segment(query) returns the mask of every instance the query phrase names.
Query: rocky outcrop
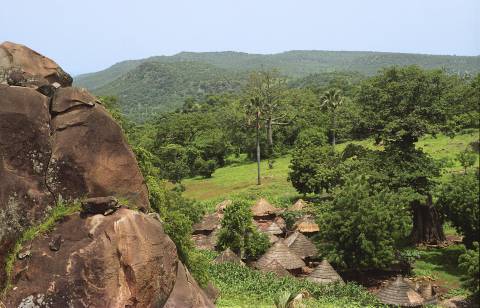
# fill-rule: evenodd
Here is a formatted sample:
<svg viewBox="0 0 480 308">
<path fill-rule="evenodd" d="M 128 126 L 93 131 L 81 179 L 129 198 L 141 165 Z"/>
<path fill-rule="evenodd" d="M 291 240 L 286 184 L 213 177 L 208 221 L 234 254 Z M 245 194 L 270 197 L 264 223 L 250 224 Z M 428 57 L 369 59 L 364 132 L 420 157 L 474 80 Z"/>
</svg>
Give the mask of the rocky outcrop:
<svg viewBox="0 0 480 308">
<path fill-rule="evenodd" d="M 16 263 L 13 275 L 15 288 L 9 292 L 6 303 L 8 307 L 16 307 L 31 300 L 38 301 L 39 295 L 45 307 L 180 307 L 211 307 L 210 302 L 178 259 L 174 244 L 163 231 L 161 223 L 148 215 L 123 208 L 108 216 L 96 215 L 82 219 L 79 214 L 72 215 L 59 225 L 52 233 L 34 240 L 29 247 L 30 256 Z M 63 241 L 60 249 L 56 251 L 49 250 L 49 243 L 59 235 L 63 235 Z"/>
<path fill-rule="evenodd" d="M 0 45 L 0 288 L 6 284 L 5 262 L 7 256 L 24 230 L 48 217 L 58 200 L 83 200 L 84 215 L 75 214 L 58 223 L 54 231 L 29 243 L 14 264 L 12 276 L 13 288 L 9 289 L 5 299 L 7 306 L 44 307 L 161 307 L 169 301 L 169 307 L 208 307 L 212 305 L 179 260 L 173 243 L 164 232 L 160 221 L 142 213 L 149 210 L 148 193 L 134 155 L 127 143 L 121 129 L 96 98 L 85 90 L 71 87 L 72 79 L 54 62 L 22 45 L 7 42 Z M 141 212 L 119 208 L 118 199 Z"/>
<path fill-rule="evenodd" d="M 38 53 L 23 45 L 17 44 L 10 42 L 5 42 L 0 45 L 0 67 L 1 69 L 0 82 L 5 81 L 11 85 L 23 86 L 36 88 L 45 85 L 57 82 L 60 86 L 68 87 L 72 85 L 73 80 L 71 76 L 63 71 L 59 65 L 50 59 Z"/>
</svg>

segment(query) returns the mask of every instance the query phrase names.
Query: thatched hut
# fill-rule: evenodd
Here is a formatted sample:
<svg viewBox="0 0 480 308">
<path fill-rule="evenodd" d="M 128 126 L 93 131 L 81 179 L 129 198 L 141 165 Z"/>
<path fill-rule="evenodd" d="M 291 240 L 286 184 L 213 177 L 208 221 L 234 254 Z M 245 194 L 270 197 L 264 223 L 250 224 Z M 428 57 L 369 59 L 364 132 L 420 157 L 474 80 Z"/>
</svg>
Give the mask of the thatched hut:
<svg viewBox="0 0 480 308">
<path fill-rule="evenodd" d="M 306 202 L 302 199 L 298 199 L 290 208 L 289 210 L 292 211 L 301 211 L 307 206 Z"/>
<path fill-rule="evenodd" d="M 272 234 L 268 233 L 266 233 L 268 237 L 270 244 L 273 244 L 280 240 L 280 238 Z"/>
<path fill-rule="evenodd" d="M 380 301 L 385 304 L 404 307 L 419 307 L 424 303 L 424 299 L 404 281 L 404 280 L 399 274 L 395 281 L 389 283 L 382 289 L 378 292 L 377 296 Z"/>
<path fill-rule="evenodd" d="M 317 256 L 318 255 L 318 251 L 315 245 L 306 236 L 299 232 L 297 230 L 293 233 L 284 240 L 284 242 L 290 249 L 292 251 L 296 254 L 301 258 L 304 259 Z"/>
<path fill-rule="evenodd" d="M 221 215 L 217 213 L 212 213 L 214 214 L 205 215 L 201 221 L 193 225 L 193 234 L 202 234 L 209 235 L 210 233 L 216 229 L 220 228 L 221 216 Z"/>
<path fill-rule="evenodd" d="M 309 234 L 314 233 L 319 231 L 319 227 L 316 223 L 314 217 L 310 215 L 305 215 L 297 221 L 294 225 L 294 230 L 298 231 L 305 234 Z"/>
<path fill-rule="evenodd" d="M 267 251 L 256 263 L 256 268 L 262 269 L 275 260 L 287 270 L 296 270 L 300 269 L 306 265 L 303 260 L 294 253 L 281 241 L 277 241 L 274 245 L 270 247 Z"/>
<path fill-rule="evenodd" d="M 279 235 L 284 233 L 284 229 L 283 231 L 275 222 L 267 220 L 258 220 L 253 222 L 256 224 L 258 230 L 261 232 L 274 235 Z"/>
<path fill-rule="evenodd" d="M 273 219 L 279 211 L 280 210 L 276 208 L 265 199 L 261 198 L 262 199 L 258 200 L 252 208 L 252 213 L 254 217 L 254 219 Z"/>
<path fill-rule="evenodd" d="M 245 264 L 231 249 L 227 248 L 227 249 L 220 253 L 214 260 L 215 263 L 219 263 L 219 264 L 227 262 L 234 263 L 244 266 L 245 266 Z"/>
<path fill-rule="evenodd" d="M 337 282 L 344 283 L 343 279 L 340 276 L 325 258 L 314 270 L 307 278 L 307 280 L 318 283 L 323 284 Z"/>
<path fill-rule="evenodd" d="M 223 214 L 224 210 L 233 203 L 232 200 L 231 200 L 228 199 L 221 202 L 216 205 L 216 212 L 220 214 Z"/>
<path fill-rule="evenodd" d="M 271 272 L 275 274 L 280 277 L 291 276 L 293 275 L 281 265 L 278 261 L 274 260 L 271 261 L 271 262 L 262 268 L 261 269 L 262 272 Z"/>
</svg>

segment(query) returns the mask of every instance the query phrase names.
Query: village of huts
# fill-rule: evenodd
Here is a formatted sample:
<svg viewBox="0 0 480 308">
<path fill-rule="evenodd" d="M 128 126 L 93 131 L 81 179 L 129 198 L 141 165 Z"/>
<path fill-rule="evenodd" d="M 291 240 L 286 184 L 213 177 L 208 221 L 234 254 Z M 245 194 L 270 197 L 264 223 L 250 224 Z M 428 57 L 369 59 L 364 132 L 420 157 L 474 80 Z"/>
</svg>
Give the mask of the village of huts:
<svg viewBox="0 0 480 308">
<path fill-rule="evenodd" d="M 221 223 L 225 209 L 232 204 L 232 200 L 225 200 L 215 206 L 215 212 L 204 216 L 202 220 L 194 225 L 192 238 L 197 248 L 202 249 L 217 251 L 218 255 L 213 262 L 220 263 L 230 262 L 243 266 L 249 266 L 262 272 L 270 272 L 280 276 L 291 276 L 320 284 L 338 283 L 345 284 L 343 277 L 326 258 L 322 258 L 322 254 L 311 239 L 322 228 L 315 221 L 314 217 L 310 212 L 306 201 L 299 199 L 287 209 L 301 214 L 289 229 L 282 215 L 284 210 L 274 206 L 267 200 L 261 197 L 251 208 L 253 221 L 258 230 L 267 235 L 271 245 L 269 249 L 261 256 L 257 260 L 248 262 L 228 248 L 219 252 L 216 246 L 217 234 L 221 227 Z M 379 287 L 372 289 L 382 304 L 397 307 L 419 307 L 436 303 L 437 299 L 435 295 L 434 287 L 428 283 L 420 284 L 398 274 L 397 278 L 383 281 Z"/>
</svg>

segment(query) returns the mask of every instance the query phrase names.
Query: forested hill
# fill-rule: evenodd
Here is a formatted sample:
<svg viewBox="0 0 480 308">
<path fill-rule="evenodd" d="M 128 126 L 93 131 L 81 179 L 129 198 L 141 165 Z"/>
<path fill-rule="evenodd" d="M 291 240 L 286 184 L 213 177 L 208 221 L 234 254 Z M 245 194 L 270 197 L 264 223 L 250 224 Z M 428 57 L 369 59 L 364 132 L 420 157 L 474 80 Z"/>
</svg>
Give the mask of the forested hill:
<svg viewBox="0 0 480 308">
<path fill-rule="evenodd" d="M 212 65 L 198 62 L 187 62 L 167 63 L 148 61 L 141 64 L 117 78 L 116 80 L 94 90 L 97 95 L 113 95 L 117 96 L 124 112 L 132 119 L 141 121 L 156 113 L 163 111 L 170 111 L 181 106 L 187 97 L 198 98 L 210 93 L 222 93 L 240 90 L 244 77 L 239 73 L 222 69 Z"/>
<path fill-rule="evenodd" d="M 161 111 L 169 111 L 181 105 L 187 96 L 198 97 L 211 91 L 216 92 L 220 90 L 235 91 L 243 82 L 247 72 L 252 70 L 276 68 L 292 79 L 305 77 L 311 74 L 340 71 L 356 72 L 362 75 L 373 75 L 383 67 L 394 65 L 407 65 L 416 64 L 425 68 L 442 68 L 453 73 L 480 73 L 480 56 L 452 56 L 373 52 L 341 51 L 290 51 L 282 53 L 267 55 L 232 52 L 184 52 L 171 56 L 159 56 L 136 60 L 122 61 L 100 72 L 80 75 L 75 78 L 76 85 L 85 87 L 99 95 L 117 95 L 123 110 L 131 118 L 138 120 L 144 119 L 145 114 L 151 114 Z"/>
</svg>

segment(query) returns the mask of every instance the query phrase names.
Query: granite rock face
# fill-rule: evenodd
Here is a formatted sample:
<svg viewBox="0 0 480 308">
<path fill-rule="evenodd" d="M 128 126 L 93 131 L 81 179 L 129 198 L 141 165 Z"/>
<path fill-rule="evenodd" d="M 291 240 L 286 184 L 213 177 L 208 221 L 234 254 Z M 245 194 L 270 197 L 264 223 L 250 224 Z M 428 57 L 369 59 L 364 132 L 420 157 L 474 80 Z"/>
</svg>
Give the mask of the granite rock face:
<svg viewBox="0 0 480 308">
<path fill-rule="evenodd" d="M 143 213 L 149 211 L 148 192 L 134 155 L 128 145 L 121 129 L 97 99 L 86 90 L 72 87 L 72 78 L 53 61 L 22 45 L 6 42 L 0 45 L 0 289 L 6 284 L 5 261 L 23 231 L 47 218 L 59 199 L 68 201 L 88 198 L 97 202 L 95 210 L 69 216 L 57 224 L 54 231 L 24 244 L 24 250 L 30 252 L 23 258 L 15 261 L 11 279 L 13 286 L 7 293 L 5 300 L 8 307 L 36 305 L 40 307 L 161 307 L 166 303 L 178 302 L 178 296 L 187 298 L 180 306 L 169 303 L 169 307 L 212 307 L 212 305 L 179 260 L 173 243 L 163 231 L 161 222 Z M 141 212 L 116 207 L 100 211 L 102 197 L 113 200 L 125 200 Z"/>
</svg>

